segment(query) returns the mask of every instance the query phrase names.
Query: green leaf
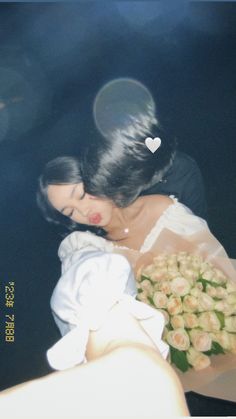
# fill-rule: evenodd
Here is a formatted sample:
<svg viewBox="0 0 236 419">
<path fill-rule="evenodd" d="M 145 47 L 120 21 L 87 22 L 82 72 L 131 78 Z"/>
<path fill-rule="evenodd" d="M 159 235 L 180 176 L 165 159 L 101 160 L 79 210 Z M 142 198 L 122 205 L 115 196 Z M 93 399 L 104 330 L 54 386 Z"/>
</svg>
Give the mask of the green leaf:
<svg viewBox="0 0 236 419">
<path fill-rule="evenodd" d="M 179 370 L 180 369 L 182 372 L 186 372 L 189 368 L 190 366 L 187 360 L 187 356 L 185 351 L 181 351 L 177 349 L 170 346 L 170 353 L 171 363 L 175 364 Z"/>
<path fill-rule="evenodd" d="M 152 297 L 148 296 L 147 298 L 151 304 L 155 307 L 154 301 L 153 301 Z"/>
<path fill-rule="evenodd" d="M 167 330 L 168 329 L 170 331 L 174 330 L 172 326 L 171 327 L 171 323 L 169 323 L 165 326 Z"/>
<path fill-rule="evenodd" d="M 220 322 L 221 328 L 224 328 L 225 324 L 225 318 L 223 313 L 215 310 L 215 313 L 217 317 Z"/>
<path fill-rule="evenodd" d="M 212 344 L 211 349 L 209 351 L 203 352 L 207 355 L 209 355 L 216 354 L 214 355 L 220 354 L 224 354 L 225 352 L 221 345 L 217 342 L 213 341 Z"/>
<path fill-rule="evenodd" d="M 211 285 L 211 286 L 216 288 L 220 286 L 225 288 L 226 287 L 225 284 L 220 284 L 210 280 L 204 279 L 203 277 L 199 277 L 196 282 L 198 282 L 202 283 L 204 292 L 206 291 L 206 287 L 207 285 Z"/>
<path fill-rule="evenodd" d="M 141 275 L 140 283 L 141 282 L 145 280 L 149 280 L 152 285 L 153 285 L 154 282 L 152 281 L 150 277 L 143 275 Z"/>
</svg>

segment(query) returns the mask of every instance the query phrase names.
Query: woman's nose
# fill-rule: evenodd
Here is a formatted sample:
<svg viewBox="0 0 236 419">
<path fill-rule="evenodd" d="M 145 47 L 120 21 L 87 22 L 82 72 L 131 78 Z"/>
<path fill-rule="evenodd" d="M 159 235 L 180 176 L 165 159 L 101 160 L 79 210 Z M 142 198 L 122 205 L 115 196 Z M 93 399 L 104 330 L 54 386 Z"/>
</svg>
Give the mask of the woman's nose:
<svg viewBox="0 0 236 419">
<path fill-rule="evenodd" d="M 81 216 L 82 215 L 84 217 L 86 217 L 88 215 L 89 211 L 88 207 L 79 207 L 81 208 L 77 208 L 77 210 Z"/>
<path fill-rule="evenodd" d="M 86 199 L 86 201 L 82 203 L 81 201 L 80 204 L 77 209 L 79 212 L 83 217 L 87 217 L 88 214 L 90 210 L 90 204 Z"/>
</svg>

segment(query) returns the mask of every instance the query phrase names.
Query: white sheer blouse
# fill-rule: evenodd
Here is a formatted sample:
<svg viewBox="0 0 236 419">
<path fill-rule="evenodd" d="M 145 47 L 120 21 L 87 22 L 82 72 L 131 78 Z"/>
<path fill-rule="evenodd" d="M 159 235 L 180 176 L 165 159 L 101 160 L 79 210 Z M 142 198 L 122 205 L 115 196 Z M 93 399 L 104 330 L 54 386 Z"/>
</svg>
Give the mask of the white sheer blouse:
<svg viewBox="0 0 236 419">
<path fill-rule="evenodd" d="M 128 262 L 123 256 L 114 254 L 120 247 L 115 245 L 111 242 L 90 232 L 74 232 L 63 240 L 59 248 L 58 254 L 62 264 L 62 274 L 54 290 L 51 300 L 51 306 L 54 318 L 63 337 L 47 352 L 48 361 L 54 369 L 62 369 L 69 368 L 84 361 L 89 330 L 96 330 L 102 325 L 107 313 L 115 303 L 119 303 L 142 323 L 145 330 L 165 358 L 168 352 L 168 347 L 161 339 L 164 323 L 164 317 L 161 313 L 147 305 L 135 300 L 136 290 L 134 275 Z M 140 249 L 141 254 L 147 252 L 152 246 L 163 229 L 167 228 L 175 233 L 187 236 L 207 228 L 207 223 L 202 219 L 194 215 L 188 208 L 181 204 L 173 197 L 173 202 L 160 217 L 145 239 Z"/>
</svg>

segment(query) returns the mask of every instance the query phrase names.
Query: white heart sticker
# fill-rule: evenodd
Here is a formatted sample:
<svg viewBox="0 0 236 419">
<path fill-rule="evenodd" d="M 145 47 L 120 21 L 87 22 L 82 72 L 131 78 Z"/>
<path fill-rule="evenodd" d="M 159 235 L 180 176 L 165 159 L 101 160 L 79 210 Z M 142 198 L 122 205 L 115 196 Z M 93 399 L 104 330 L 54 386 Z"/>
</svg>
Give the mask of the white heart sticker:
<svg viewBox="0 0 236 419">
<path fill-rule="evenodd" d="M 161 139 L 158 137 L 153 138 L 149 137 L 148 136 L 145 140 L 145 144 L 148 149 L 153 153 L 155 153 L 158 148 L 160 147 L 161 143 Z"/>
</svg>

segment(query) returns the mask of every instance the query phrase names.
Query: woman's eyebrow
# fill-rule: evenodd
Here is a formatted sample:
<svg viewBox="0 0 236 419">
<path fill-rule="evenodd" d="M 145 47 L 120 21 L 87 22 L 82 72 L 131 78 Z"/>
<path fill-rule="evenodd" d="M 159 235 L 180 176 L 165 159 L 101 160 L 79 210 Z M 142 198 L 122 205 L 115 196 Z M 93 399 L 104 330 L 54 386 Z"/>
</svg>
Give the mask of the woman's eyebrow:
<svg viewBox="0 0 236 419">
<path fill-rule="evenodd" d="M 73 196 L 76 189 L 78 185 L 79 184 L 75 184 L 71 191 L 71 192 L 68 198 L 71 199 Z M 63 212 L 67 207 L 67 205 L 65 206 L 61 209 L 60 210 L 61 213 L 63 213 Z"/>
</svg>

